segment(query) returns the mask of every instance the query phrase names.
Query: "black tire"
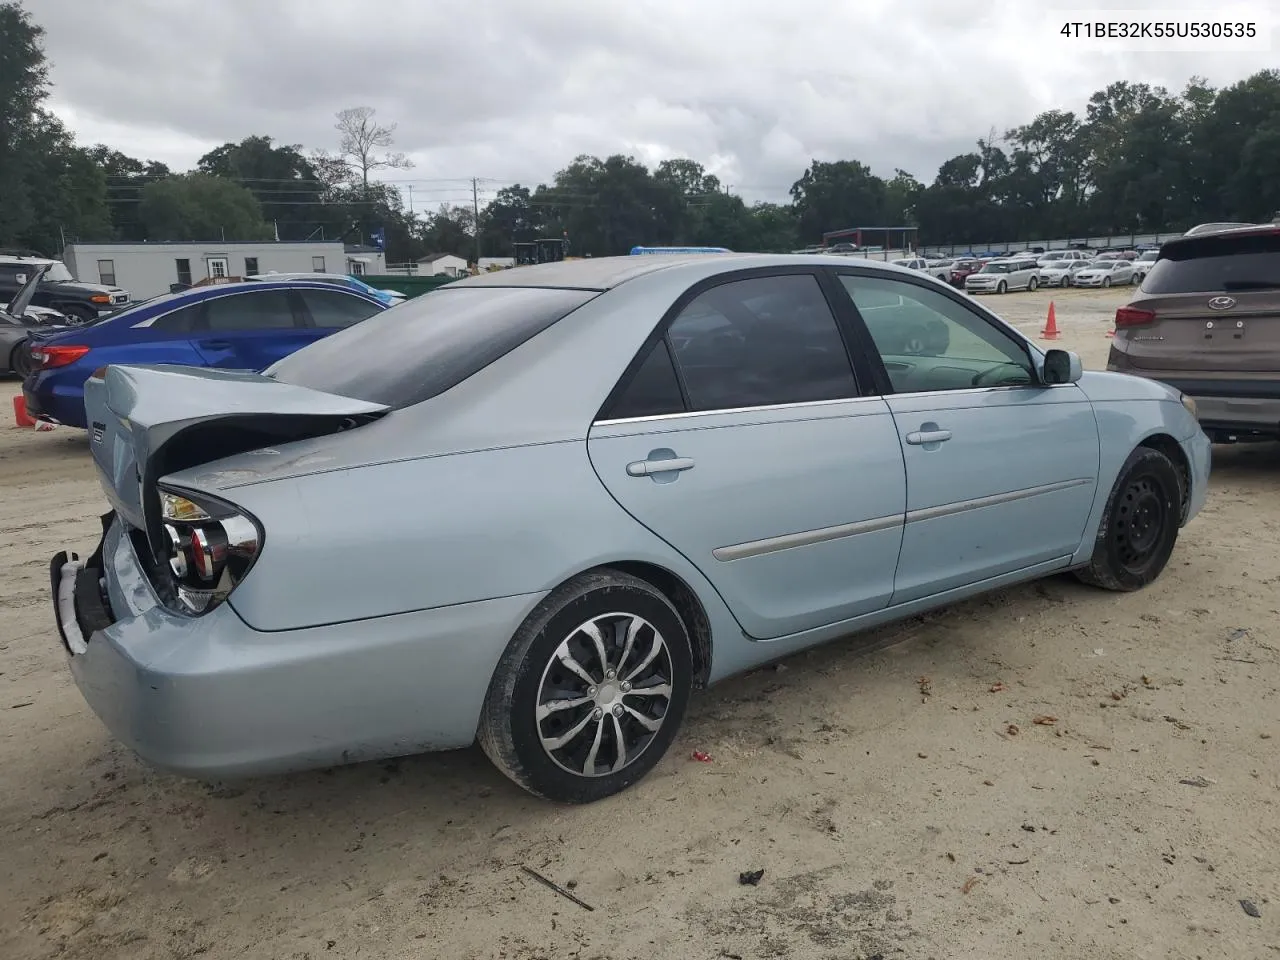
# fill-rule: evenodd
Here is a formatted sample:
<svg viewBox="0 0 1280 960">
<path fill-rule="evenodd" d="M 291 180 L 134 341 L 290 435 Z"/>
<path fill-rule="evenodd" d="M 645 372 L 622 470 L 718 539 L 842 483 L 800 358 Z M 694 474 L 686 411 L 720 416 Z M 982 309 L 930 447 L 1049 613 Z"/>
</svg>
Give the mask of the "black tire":
<svg viewBox="0 0 1280 960">
<path fill-rule="evenodd" d="M 27 341 L 23 340 L 13 347 L 9 359 L 9 369 L 16 376 L 24 381 L 31 371 L 30 347 Z"/>
<path fill-rule="evenodd" d="M 1005 294 L 1008 290 L 1006 281 L 1002 280 L 998 282 L 996 290 L 997 294 Z"/>
<path fill-rule="evenodd" d="M 1038 285 L 1038 279 L 1034 276 L 1028 280 L 1028 292 L 1033 292 L 1037 289 Z"/>
<path fill-rule="evenodd" d="M 78 326 L 84 325 L 96 320 L 98 313 L 95 309 L 86 305 L 76 304 L 70 304 L 57 308 L 67 317 L 69 325 Z"/>
<path fill-rule="evenodd" d="M 607 567 L 575 578 L 555 590 L 535 608 L 513 637 L 495 671 L 486 696 L 478 731 L 480 747 L 503 774 L 532 794 L 562 803 L 588 803 L 619 793 L 645 776 L 662 758 L 678 731 L 689 701 L 693 669 L 688 629 L 674 606 L 649 583 Z M 622 657 L 612 666 L 632 668 L 647 655 L 655 636 L 663 641 L 666 653 L 653 661 L 660 684 L 652 685 L 646 669 L 637 674 L 635 688 L 622 683 L 623 676 L 606 675 L 590 637 L 581 630 L 592 622 L 601 622 L 607 662 Z M 598 767 L 618 759 L 616 732 L 622 730 L 625 738 L 636 734 L 641 741 L 633 759 L 614 772 L 599 772 Z M 608 680 L 592 687 L 556 658 L 562 644 L 578 646 L 571 658 L 591 676 L 608 676 Z M 644 621 L 630 653 L 619 633 L 611 636 L 614 615 Z M 587 698 L 588 691 L 597 691 L 590 705 L 560 710 L 539 719 L 538 704 Z M 542 738 L 563 729 L 562 737 L 579 727 L 585 734 L 552 751 Z M 593 761 L 593 776 L 571 771 L 564 763 L 583 755 L 582 764 Z M 662 696 L 647 696 L 633 691 L 657 688 L 665 678 L 671 689 L 661 710 Z M 635 719 L 637 708 L 650 723 L 660 718 L 660 725 L 651 733 Z M 596 754 L 587 743 L 594 724 L 602 730 Z M 544 701 L 545 683 L 562 695 Z M 607 694 L 613 708 L 598 699 Z M 616 712 L 623 699 L 621 720 Z"/>
<path fill-rule="evenodd" d="M 1111 287 L 1112 283 L 1110 276 L 1108 276 L 1103 278 L 1102 283 L 1102 287 Z"/>
<path fill-rule="evenodd" d="M 1082 582 L 1108 590 L 1130 592 L 1146 587 L 1158 577 L 1166 565 L 1176 544 L 1186 492 L 1180 472 L 1166 454 L 1148 447 L 1137 447 L 1127 458 L 1109 495 L 1099 527 L 1093 555 L 1088 566 L 1074 572 Z"/>
</svg>

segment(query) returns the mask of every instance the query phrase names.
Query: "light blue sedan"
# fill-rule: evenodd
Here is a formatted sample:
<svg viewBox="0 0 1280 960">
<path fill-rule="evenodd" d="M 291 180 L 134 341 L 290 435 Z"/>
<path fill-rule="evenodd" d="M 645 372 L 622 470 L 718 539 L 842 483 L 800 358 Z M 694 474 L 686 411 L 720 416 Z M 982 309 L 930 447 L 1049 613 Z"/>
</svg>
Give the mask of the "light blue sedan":
<svg viewBox="0 0 1280 960">
<path fill-rule="evenodd" d="M 918 271 L 835 256 L 687 254 L 566 261 L 462 279 L 302 349 L 258 375 L 174 367 L 108 366 L 86 388 L 91 450 L 111 505 L 93 555 L 58 554 L 49 565 L 58 626 L 78 688 L 114 735 L 156 766 L 203 778 L 235 777 L 480 744 L 501 770 L 522 787 L 555 801 L 588 802 L 622 791 L 657 764 L 676 736 L 692 690 L 809 646 L 1015 583 L 1067 570 L 1107 590 L 1137 590 L 1156 579 L 1206 494 L 1211 452 L 1190 400 L 1151 380 L 1083 370 L 1072 352 L 1040 349 L 976 302 Z"/>
</svg>

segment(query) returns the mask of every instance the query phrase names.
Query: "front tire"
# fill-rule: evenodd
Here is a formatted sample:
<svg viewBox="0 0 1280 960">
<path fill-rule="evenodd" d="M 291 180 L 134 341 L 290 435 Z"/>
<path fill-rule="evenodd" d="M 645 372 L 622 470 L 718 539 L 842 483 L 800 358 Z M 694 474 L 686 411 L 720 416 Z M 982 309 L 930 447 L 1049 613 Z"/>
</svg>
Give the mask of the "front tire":
<svg viewBox="0 0 1280 960">
<path fill-rule="evenodd" d="M 1035 277 L 1031 277 L 1028 282 L 1028 292 L 1033 292 L 1037 289 L 1038 285 L 1038 279 Z"/>
<path fill-rule="evenodd" d="M 513 637 L 492 678 L 482 712 L 477 738 L 488 758 L 511 780 L 535 795 L 563 803 L 589 803 L 620 792 L 644 777 L 660 760 L 677 734 L 689 700 L 693 669 L 688 629 L 672 603 L 649 583 L 607 567 L 575 578 L 555 590 L 536 607 Z"/>
<path fill-rule="evenodd" d="M 997 294 L 1005 294 L 1008 290 L 1006 281 L 1002 280 L 998 282 L 996 290 Z"/>
<path fill-rule="evenodd" d="M 1102 286 L 1109 288 L 1112 284 L 1111 278 L 1109 276 L 1103 278 L 1102 282 Z"/>
<path fill-rule="evenodd" d="M 70 304 L 58 308 L 67 318 L 68 326 L 83 326 L 97 319 L 97 311 L 90 307 L 79 304 Z"/>
<path fill-rule="evenodd" d="M 1185 495 L 1184 485 L 1178 470 L 1167 455 L 1153 448 L 1137 447 L 1126 459 L 1108 499 L 1098 531 L 1094 552 L 1088 566 L 1076 571 L 1076 576 L 1085 583 L 1108 590 L 1130 592 L 1143 588 L 1155 580 L 1166 566 L 1176 543 Z"/>
</svg>

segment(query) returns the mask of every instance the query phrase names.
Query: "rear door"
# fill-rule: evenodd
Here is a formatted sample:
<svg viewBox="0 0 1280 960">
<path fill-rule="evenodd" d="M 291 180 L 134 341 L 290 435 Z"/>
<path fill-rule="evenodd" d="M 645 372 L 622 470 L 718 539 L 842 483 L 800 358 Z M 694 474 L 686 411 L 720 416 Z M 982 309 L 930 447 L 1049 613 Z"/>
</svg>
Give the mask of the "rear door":
<svg viewBox="0 0 1280 960">
<path fill-rule="evenodd" d="M 1200 374 L 1280 374 L 1280 230 L 1236 238 L 1207 235 L 1169 245 L 1150 269 L 1137 296 L 1117 314 L 1117 337 L 1113 345 L 1136 371 Z"/>
<path fill-rule="evenodd" d="M 219 368 L 259 371 L 306 345 L 311 337 L 287 288 L 270 288 L 261 290 L 240 291 L 204 301 L 200 328 L 194 343 L 208 366 Z"/>
<path fill-rule="evenodd" d="M 889 602 L 901 539 L 906 490 L 903 464 L 893 419 L 883 398 L 861 395 L 846 342 L 816 272 L 795 270 L 737 278 L 733 274 L 693 290 L 669 315 L 623 377 L 589 433 L 588 453 L 600 480 L 627 512 L 695 564 L 716 588 L 749 636 L 769 640 L 882 609 Z"/>
</svg>

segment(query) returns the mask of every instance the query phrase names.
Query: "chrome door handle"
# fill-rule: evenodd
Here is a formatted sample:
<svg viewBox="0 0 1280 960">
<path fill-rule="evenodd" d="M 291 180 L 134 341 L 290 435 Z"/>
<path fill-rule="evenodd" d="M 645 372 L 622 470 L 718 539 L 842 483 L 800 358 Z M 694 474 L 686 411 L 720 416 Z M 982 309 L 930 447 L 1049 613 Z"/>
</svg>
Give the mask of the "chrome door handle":
<svg viewBox="0 0 1280 960">
<path fill-rule="evenodd" d="M 942 442 L 950 439 L 953 436 L 950 430 L 936 429 L 938 430 L 921 431 L 917 431 L 909 433 L 904 437 L 908 444 L 917 445 Z"/>
<path fill-rule="evenodd" d="M 672 458 L 670 459 L 654 459 L 632 462 L 626 465 L 626 471 L 629 476 L 636 477 L 650 476 L 655 474 L 672 473 L 688 470 L 694 467 L 695 463 L 691 458 Z"/>
</svg>

